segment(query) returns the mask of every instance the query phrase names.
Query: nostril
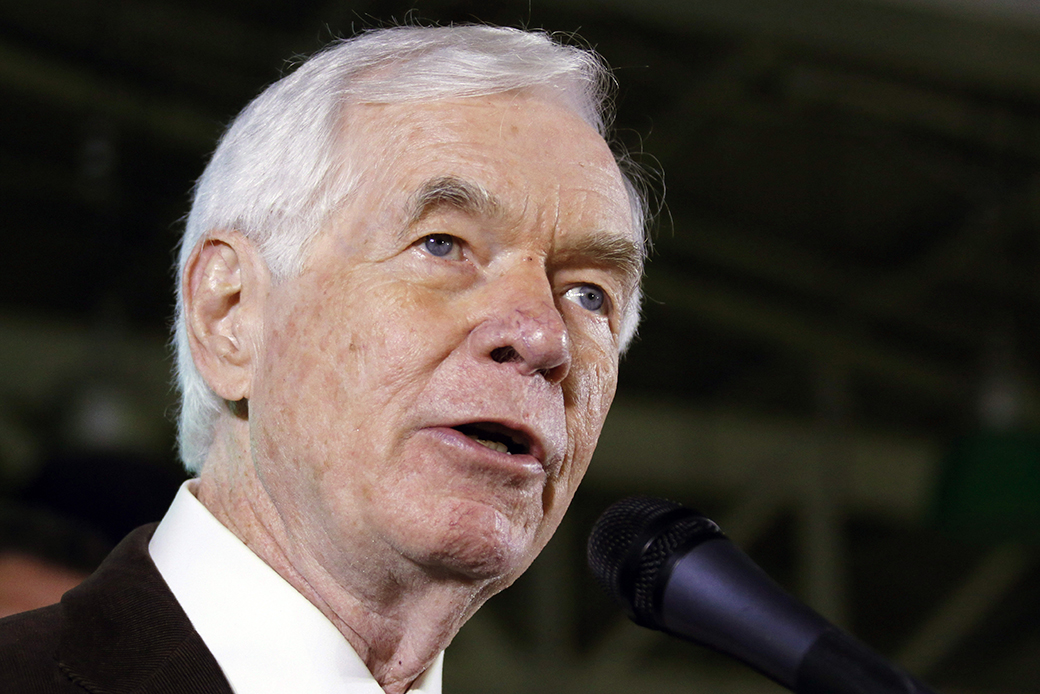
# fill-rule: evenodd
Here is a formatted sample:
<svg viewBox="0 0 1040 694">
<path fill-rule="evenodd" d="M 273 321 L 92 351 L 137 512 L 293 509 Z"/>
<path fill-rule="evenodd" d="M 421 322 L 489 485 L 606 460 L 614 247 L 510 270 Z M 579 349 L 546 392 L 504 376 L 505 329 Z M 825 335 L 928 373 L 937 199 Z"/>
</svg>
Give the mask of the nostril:
<svg viewBox="0 0 1040 694">
<path fill-rule="evenodd" d="M 491 358 L 497 363 L 503 363 L 516 362 L 522 360 L 519 354 L 513 347 L 507 346 L 493 349 L 490 354 Z"/>
</svg>

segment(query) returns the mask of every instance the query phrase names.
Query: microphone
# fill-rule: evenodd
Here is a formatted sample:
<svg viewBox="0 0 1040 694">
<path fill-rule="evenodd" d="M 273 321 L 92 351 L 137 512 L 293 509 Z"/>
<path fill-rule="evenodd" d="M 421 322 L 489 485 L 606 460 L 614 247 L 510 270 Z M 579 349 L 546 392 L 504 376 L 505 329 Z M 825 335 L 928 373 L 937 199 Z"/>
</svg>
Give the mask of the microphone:
<svg viewBox="0 0 1040 694">
<path fill-rule="evenodd" d="M 798 694 L 933 694 L 928 688 L 788 594 L 721 532 L 716 524 L 699 513 L 666 500 L 633 496 L 615 503 L 605 511 L 593 527 L 588 544 L 588 560 L 592 573 L 637 624 L 687 639 L 734 657 Z"/>
</svg>

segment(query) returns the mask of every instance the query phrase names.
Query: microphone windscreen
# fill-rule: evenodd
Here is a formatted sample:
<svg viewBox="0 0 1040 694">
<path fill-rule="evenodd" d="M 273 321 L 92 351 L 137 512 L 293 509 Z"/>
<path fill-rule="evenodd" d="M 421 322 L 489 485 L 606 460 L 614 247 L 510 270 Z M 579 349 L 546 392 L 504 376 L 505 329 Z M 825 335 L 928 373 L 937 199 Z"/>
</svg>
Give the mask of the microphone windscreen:
<svg viewBox="0 0 1040 694">
<path fill-rule="evenodd" d="M 624 499 L 613 504 L 598 519 L 590 534 L 587 551 L 589 568 L 607 592 L 624 607 L 629 616 L 639 624 L 653 628 L 662 628 L 655 614 L 659 604 L 662 570 L 666 574 L 669 560 L 675 557 L 679 548 L 690 547 L 708 539 L 725 537 L 715 523 L 697 512 L 665 499 L 638 496 Z"/>
</svg>

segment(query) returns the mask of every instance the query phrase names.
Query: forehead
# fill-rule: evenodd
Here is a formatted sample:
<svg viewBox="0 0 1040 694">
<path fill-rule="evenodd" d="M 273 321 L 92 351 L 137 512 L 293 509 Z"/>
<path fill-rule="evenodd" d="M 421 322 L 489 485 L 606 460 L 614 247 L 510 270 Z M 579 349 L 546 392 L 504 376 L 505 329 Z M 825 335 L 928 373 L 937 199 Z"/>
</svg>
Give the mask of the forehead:
<svg viewBox="0 0 1040 694">
<path fill-rule="evenodd" d="M 453 179 L 470 183 L 494 204 L 480 206 L 480 211 L 506 218 L 541 216 L 540 221 L 566 225 L 567 230 L 588 229 L 635 238 L 627 193 L 611 150 L 594 129 L 568 108 L 532 95 L 502 94 L 493 96 L 426 103 L 383 104 L 351 106 L 344 115 L 343 152 L 360 176 L 355 197 L 371 203 L 378 200 L 387 210 L 396 209 L 402 215 L 414 214 L 415 199 L 435 181 Z"/>
</svg>

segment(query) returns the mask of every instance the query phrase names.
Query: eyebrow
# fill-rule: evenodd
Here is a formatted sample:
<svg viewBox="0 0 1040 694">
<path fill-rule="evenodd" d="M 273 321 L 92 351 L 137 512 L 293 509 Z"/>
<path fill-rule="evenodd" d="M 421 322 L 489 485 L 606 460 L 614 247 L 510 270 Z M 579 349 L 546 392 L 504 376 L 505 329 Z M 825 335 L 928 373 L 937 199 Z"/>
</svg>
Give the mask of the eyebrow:
<svg viewBox="0 0 1040 694">
<path fill-rule="evenodd" d="M 592 234 L 567 243 L 555 251 L 557 265 L 575 261 L 618 272 L 624 285 L 630 289 L 638 285 L 641 279 L 644 265 L 644 250 L 639 243 L 625 236 L 610 234 Z M 442 207 L 448 207 L 491 218 L 501 212 L 502 206 L 495 196 L 478 184 L 449 175 L 428 180 L 415 193 L 409 203 L 406 229 L 422 220 L 425 216 Z"/>
<path fill-rule="evenodd" d="M 501 209 L 497 198 L 481 186 L 454 176 L 442 176 L 425 182 L 413 196 L 410 202 L 407 226 L 411 226 L 422 220 L 427 214 L 441 207 L 451 207 L 461 211 L 489 217 L 493 216 Z"/>
<path fill-rule="evenodd" d="M 617 272 L 626 288 L 631 289 L 638 285 L 642 276 L 644 264 L 644 255 L 642 247 L 633 239 L 620 235 L 597 234 L 583 237 L 556 249 L 556 265 L 577 261 Z"/>
</svg>

